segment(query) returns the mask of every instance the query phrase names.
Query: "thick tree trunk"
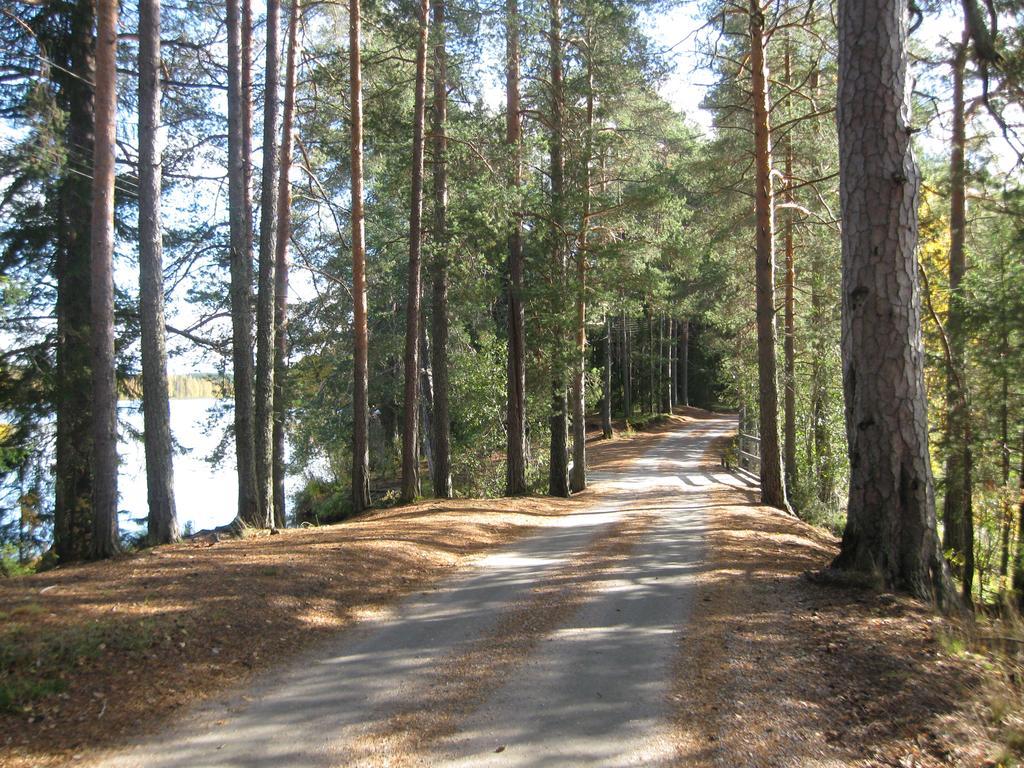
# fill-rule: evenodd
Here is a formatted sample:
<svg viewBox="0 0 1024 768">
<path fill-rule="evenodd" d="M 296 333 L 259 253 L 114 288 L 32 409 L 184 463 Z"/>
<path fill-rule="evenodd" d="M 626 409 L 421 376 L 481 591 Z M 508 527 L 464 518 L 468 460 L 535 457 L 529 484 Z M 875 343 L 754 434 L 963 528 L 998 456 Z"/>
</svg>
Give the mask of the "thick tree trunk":
<svg viewBox="0 0 1024 768">
<path fill-rule="evenodd" d="M 90 292 L 91 268 L 90 233 L 91 183 L 88 177 L 66 170 L 59 181 L 59 226 L 55 263 L 57 333 L 55 398 L 56 410 L 54 549 L 60 564 L 88 559 L 92 552 L 92 475 L 91 315 Z M 53 68 L 51 75 L 62 97 L 61 104 L 67 112 L 66 141 L 88 165 L 92 165 L 94 139 L 93 84 L 95 76 L 95 46 L 94 42 L 95 6 L 93 0 L 77 0 L 69 9 L 69 70 Z"/>
<path fill-rule="evenodd" d="M 950 608 L 955 600 L 937 536 L 928 442 L 920 295 L 915 248 L 917 237 L 918 172 L 912 154 L 908 97 L 905 4 L 893 0 L 850 0 L 839 6 L 839 83 L 837 120 L 840 145 L 840 186 L 843 224 L 842 349 L 850 478 L 847 525 L 834 567 L 872 574 L 884 584 Z"/>
<path fill-rule="evenodd" d="M 561 0 L 549 0 L 549 15 L 551 127 L 549 137 L 552 224 L 550 233 L 554 276 L 564 286 L 567 269 L 566 252 L 562 228 L 564 202 L 563 197 L 563 80 Z M 549 495 L 565 497 L 570 494 L 568 471 L 568 413 L 564 364 L 564 356 L 561 349 L 553 349 L 552 370 L 552 392 L 550 420 L 549 480 L 548 489 Z"/>
<path fill-rule="evenodd" d="M 118 471 L 117 446 L 117 400 L 114 339 L 114 291 L 113 276 L 116 113 L 116 55 L 118 12 L 117 0 L 98 0 L 95 89 L 95 135 L 91 227 L 91 254 L 93 461 L 92 505 L 93 517 L 92 557 L 98 558 L 110 557 L 119 550 L 117 477 Z"/>
<path fill-rule="evenodd" d="M 522 237 L 522 219 L 518 209 L 520 204 L 517 197 L 515 204 L 517 208 L 508 241 L 509 281 L 508 293 L 507 434 L 506 495 L 518 495 L 526 493 L 526 429 L 525 318 L 523 302 L 524 256 Z M 513 154 L 511 186 L 518 192 L 522 183 L 520 93 L 519 14 L 517 0 L 506 0 L 506 140 Z"/>
<path fill-rule="evenodd" d="M 173 481 L 173 453 L 168 386 L 162 255 L 161 196 L 162 161 L 159 140 L 161 85 L 160 0 L 141 0 L 139 7 L 139 235 L 141 352 L 142 364 L 144 427 L 148 506 L 148 541 L 152 544 L 170 543 L 179 540 Z"/>
<path fill-rule="evenodd" d="M 759 0 L 750 0 L 749 12 L 751 49 L 752 90 L 755 144 L 756 191 L 756 289 L 759 390 L 760 482 L 762 503 L 789 511 L 779 443 L 776 337 L 774 226 L 774 199 L 771 169 L 771 145 L 769 121 L 768 71 L 765 57 L 764 14 Z"/>
<path fill-rule="evenodd" d="M 612 417 L 612 365 L 613 361 L 612 346 L 612 326 L 610 314 L 606 313 L 604 324 L 605 335 L 604 342 L 603 394 L 601 411 L 602 419 L 602 430 L 604 439 L 609 439 L 613 436 Z"/>
<path fill-rule="evenodd" d="M 360 42 L 361 33 L 360 0 L 349 0 L 350 120 L 351 142 L 351 196 L 352 200 L 351 229 L 353 272 L 353 454 L 352 489 L 353 513 L 360 513 L 370 506 L 368 435 L 369 420 L 368 403 L 368 347 L 367 302 L 365 270 L 364 211 L 363 186 L 363 141 Z"/>
<path fill-rule="evenodd" d="M 949 346 L 949 357 L 946 375 L 946 404 L 947 410 L 945 483 L 946 489 L 943 508 L 943 549 L 959 556 L 963 567 L 953 565 L 953 571 L 961 578 L 966 599 L 970 599 L 970 586 L 973 579 L 973 549 L 967 539 L 972 527 L 970 516 L 971 479 L 968 470 L 970 446 L 968 440 L 969 405 L 965 363 L 964 312 L 966 306 L 962 282 L 966 272 L 965 236 L 966 230 L 965 168 L 964 159 L 966 136 L 964 94 L 964 72 L 967 55 L 967 36 L 963 43 L 956 48 L 953 65 L 953 94 L 952 137 L 950 167 L 950 222 L 949 281 L 950 292 L 946 329 Z"/>
<path fill-rule="evenodd" d="M 232 331 L 234 396 L 234 417 L 238 491 L 237 523 L 262 528 L 266 523 L 260 509 L 257 486 L 254 436 L 253 391 L 251 257 L 251 221 L 247 204 L 248 194 L 246 187 L 248 159 L 245 153 L 247 128 L 245 119 L 242 12 L 238 0 L 227 0 L 228 66 L 228 181 L 230 244 L 230 292 Z"/>
<path fill-rule="evenodd" d="M 452 494 L 449 403 L 448 348 L 449 325 L 448 308 L 448 274 L 449 250 L 447 223 L 447 68 L 445 0 L 433 0 L 434 43 L 433 128 L 434 173 L 433 184 L 434 246 L 431 298 L 431 332 L 433 345 L 431 366 L 433 382 L 433 411 L 431 445 L 433 459 L 432 476 L 433 493 L 436 498 L 450 498 Z"/>
<path fill-rule="evenodd" d="M 401 499 L 408 503 L 420 494 L 418 442 L 419 334 L 420 311 L 424 148 L 425 105 L 426 101 L 426 65 L 429 22 L 429 0 L 420 0 L 419 29 L 416 57 L 410 205 L 409 246 L 405 351 L 404 358 L 404 383 Z"/>
<path fill-rule="evenodd" d="M 288 343 L 287 334 L 288 304 L 288 248 L 291 231 L 291 186 L 289 181 L 293 147 L 293 129 L 297 55 L 297 34 L 301 11 L 300 0 L 292 0 L 289 26 L 278 180 L 276 242 L 275 246 L 274 339 L 275 346 L 274 363 L 272 471 L 273 495 L 273 524 L 275 528 L 286 527 L 285 469 L 287 405 L 286 400 L 286 386 Z"/>
<path fill-rule="evenodd" d="M 275 524 L 273 493 L 273 403 L 275 358 L 275 275 L 278 220 L 278 188 L 279 157 L 277 152 L 278 120 L 278 83 L 280 71 L 280 0 L 267 0 L 264 116 L 258 266 L 255 402 L 255 447 L 258 494 L 262 517 L 272 528 Z"/>
</svg>

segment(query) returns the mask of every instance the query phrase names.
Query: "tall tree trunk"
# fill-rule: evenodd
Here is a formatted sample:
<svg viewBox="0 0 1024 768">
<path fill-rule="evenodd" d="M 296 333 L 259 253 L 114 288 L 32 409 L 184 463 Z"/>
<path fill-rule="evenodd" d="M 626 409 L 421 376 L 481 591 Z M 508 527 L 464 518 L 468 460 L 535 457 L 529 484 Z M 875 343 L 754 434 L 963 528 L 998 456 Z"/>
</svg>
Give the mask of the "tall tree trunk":
<svg viewBox="0 0 1024 768">
<path fill-rule="evenodd" d="M 671 413 L 671 395 L 670 391 L 671 381 L 670 369 L 671 365 L 671 342 L 669 336 L 668 354 L 666 354 L 666 332 L 668 324 L 668 319 L 662 316 L 659 322 L 659 352 L 660 356 L 659 367 L 659 390 L 662 404 L 661 409 L 663 413 Z"/>
<path fill-rule="evenodd" d="M 522 236 L 522 219 L 519 211 L 520 201 L 516 197 L 514 219 L 508 239 L 509 280 L 508 299 L 507 450 L 506 495 L 519 495 L 526 492 L 526 430 L 525 319 L 523 301 L 524 259 Z M 512 151 L 512 185 L 518 195 L 522 182 L 520 90 L 520 21 L 517 0 L 506 0 L 506 140 Z"/>
<path fill-rule="evenodd" d="M 656 347 L 654 331 L 654 314 L 652 309 L 649 305 L 645 312 L 647 319 L 647 334 L 646 338 L 647 344 L 648 382 L 648 412 L 654 415 L 657 411 L 657 392 L 656 369 Z"/>
<path fill-rule="evenodd" d="M 432 477 L 434 497 L 451 498 L 452 492 L 450 437 L 448 354 L 449 321 L 448 312 L 448 287 L 447 174 L 447 68 L 445 0 L 433 0 L 434 42 L 433 129 L 434 171 L 433 182 L 434 249 L 431 310 L 432 328 L 433 428 L 431 434 L 433 461 Z"/>
<path fill-rule="evenodd" d="M 167 371 L 162 253 L 161 200 L 162 159 L 159 139 L 161 84 L 160 0 L 141 0 L 139 7 L 139 235 L 141 352 L 142 362 L 144 427 L 148 507 L 148 539 L 151 544 L 171 543 L 179 539 L 173 481 L 173 453 Z"/>
<path fill-rule="evenodd" d="M 785 277 L 784 317 L 784 469 L 787 488 L 796 488 L 798 468 L 796 457 L 797 447 L 796 421 L 795 322 L 795 263 L 793 217 L 793 159 L 792 132 L 785 137 L 785 182 L 786 186 L 784 198 L 787 204 L 784 219 Z M 787 87 L 791 87 L 791 57 L 788 33 L 785 39 L 784 64 L 784 82 Z"/>
<path fill-rule="evenodd" d="M 117 506 L 117 401 L 114 338 L 114 293 L 113 276 L 116 113 L 116 55 L 118 12 L 117 0 L 98 0 L 95 87 L 95 135 L 91 227 L 93 460 L 92 506 L 93 516 L 92 557 L 101 559 L 115 554 L 119 548 Z"/>
<path fill-rule="evenodd" d="M 688 318 L 684 318 L 681 322 L 681 327 L 679 357 L 679 366 L 678 377 L 680 389 L 679 400 L 680 404 L 687 407 L 690 406 L 690 402 L 688 389 L 689 371 L 688 363 L 689 357 L 690 322 Z"/>
<path fill-rule="evenodd" d="M 352 211 L 351 215 L 353 275 L 353 456 L 352 489 L 353 512 L 360 513 L 370 506 L 368 435 L 369 420 L 368 403 L 368 347 L 367 302 L 365 270 L 364 211 L 363 186 L 363 141 L 360 42 L 361 33 L 360 0 L 349 0 L 350 118 L 351 146 L 351 183 Z"/>
<path fill-rule="evenodd" d="M 429 0 L 420 0 L 419 31 L 417 46 L 413 128 L 411 200 L 410 205 L 409 250 L 405 351 L 404 358 L 404 419 L 403 423 L 401 500 L 408 503 L 420 494 L 418 442 L 419 330 L 420 312 L 424 147 L 424 135 L 426 92 L 426 65 L 429 24 Z"/>
<path fill-rule="evenodd" d="M 624 309 L 621 314 L 622 330 L 622 348 L 623 360 L 622 371 L 624 406 L 624 419 L 628 422 L 632 415 L 631 355 L 630 342 L 630 337 L 626 314 Z"/>
<path fill-rule="evenodd" d="M 278 220 L 278 188 L 279 157 L 277 152 L 278 120 L 278 84 L 280 72 L 280 0 L 267 0 L 264 114 L 258 267 L 255 404 L 255 447 L 258 495 L 262 516 L 271 526 L 275 525 L 273 494 L 273 400 L 275 360 L 275 275 Z"/>
<path fill-rule="evenodd" d="M 668 361 L 669 371 L 668 377 L 669 381 L 668 388 L 668 411 L 673 414 L 676 403 L 677 393 L 677 362 L 676 327 L 674 318 L 668 318 L 668 353 L 669 357 Z"/>
<path fill-rule="evenodd" d="M 612 364 L 613 360 L 612 347 L 613 332 L 610 314 L 606 312 L 604 324 L 605 335 L 604 342 L 603 394 L 601 411 L 602 419 L 602 430 L 604 439 L 609 439 L 613 436 L 612 417 Z"/>
<path fill-rule="evenodd" d="M 289 181 L 293 147 L 293 130 L 297 56 L 297 34 L 301 16 L 301 0 L 292 0 L 289 24 L 278 181 L 276 243 L 275 247 L 274 336 L 275 351 L 274 362 L 272 474 L 273 492 L 273 526 L 282 529 L 286 524 L 285 470 L 287 406 L 286 399 L 286 386 L 288 343 L 287 334 L 288 306 L 288 248 L 291 231 L 291 186 Z"/>
<path fill-rule="evenodd" d="M 811 316 L 814 329 L 811 368 L 810 417 L 812 425 L 812 459 L 818 499 L 826 504 L 833 501 L 835 489 L 831 466 L 831 446 L 827 427 L 829 392 L 825 378 L 824 360 L 827 353 L 828 342 L 822 331 L 828 327 L 828 319 L 822 293 L 825 278 L 821 255 L 815 254 L 812 263 L 811 288 Z"/>
<path fill-rule="evenodd" d="M 552 224 L 550 233 L 554 274 L 563 286 L 567 270 L 566 251 L 563 240 L 563 135 L 563 77 L 561 0 L 549 0 L 549 19 L 551 124 L 549 141 Z M 550 421 L 549 480 L 548 489 L 549 495 L 565 497 L 570 494 L 568 471 L 568 413 L 563 353 L 560 348 L 554 348 L 552 362 L 552 393 Z M 553 342 L 558 347 L 560 339 Z"/>
<path fill-rule="evenodd" d="M 1000 340 L 999 365 L 1001 388 L 999 415 L 1000 429 L 1001 478 L 1006 500 L 1002 514 L 1001 539 L 1000 576 L 1006 578 L 1009 571 L 1010 537 L 1013 519 L 1012 507 L 1009 501 L 1010 461 L 1009 432 L 1009 364 L 1010 358 L 1008 320 L 1006 312 L 1006 304 L 1009 298 L 1005 293 L 1006 280 L 1005 275 L 1005 251 L 1000 249 L 999 262 L 1000 284 L 1005 290 L 1000 302 Z"/>
<path fill-rule="evenodd" d="M 234 395 L 234 417 L 238 491 L 237 523 L 255 527 L 265 527 L 265 521 L 260 510 L 256 479 L 254 432 L 253 362 L 252 355 L 251 223 L 247 203 L 248 195 L 246 188 L 248 159 L 245 154 L 247 126 L 245 118 L 243 64 L 243 28 L 240 0 L 227 0 L 228 64 L 228 181 L 230 244 L 230 292 L 232 332 Z"/>
<path fill-rule="evenodd" d="M 419 325 L 419 355 L 420 359 L 419 374 L 419 412 L 421 427 L 419 432 L 421 452 L 427 463 L 429 475 L 433 478 L 436 466 L 433 446 L 435 431 L 433 424 L 434 418 L 434 390 L 432 372 L 432 352 L 427 333 L 427 318 L 422 316 Z"/>
<path fill-rule="evenodd" d="M 58 193 L 59 216 L 58 244 L 55 255 L 54 276 L 57 285 L 56 406 L 54 549 L 60 564 L 88 559 L 92 552 L 92 481 L 91 308 L 89 287 L 91 278 L 91 182 L 87 177 L 66 169 L 60 178 Z M 88 165 L 92 165 L 94 134 L 93 84 L 95 76 L 95 3 L 91 0 L 78 0 L 69 8 L 69 68 L 51 68 L 51 75 L 61 97 L 61 105 L 67 111 L 66 141 Z"/>
<path fill-rule="evenodd" d="M 240 41 L 241 63 L 241 103 L 242 133 L 244 164 L 244 186 L 243 195 L 245 214 L 248 227 L 245 232 L 245 241 L 246 253 L 250 255 L 247 267 L 250 285 L 252 282 L 253 225 L 254 217 L 252 194 L 253 152 L 252 146 L 253 126 L 252 112 L 254 99 L 252 79 L 253 63 L 252 47 L 254 22 L 253 23 L 252 0 L 241 0 L 241 18 Z"/>
<path fill-rule="evenodd" d="M 965 237 L 966 227 L 965 170 L 964 158 L 966 135 L 964 95 L 964 73 L 967 55 L 967 37 L 966 32 L 964 42 L 956 48 L 953 65 L 953 117 L 950 168 L 950 222 L 949 279 L 950 294 L 946 326 L 949 349 L 948 368 L 946 374 L 946 404 L 947 408 L 945 485 L 946 489 L 943 508 L 943 549 L 958 554 L 963 566 L 953 565 L 953 569 L 961 578 L 966 598 L 970 599 L 970 584 L 973 578 L 973 547 L 968 551 L 968 530 L 972 527 L 968 517 L 972 514 L 968 502 L 971 480 L 968 474 L 968 455 L 970 448 L 967 437 L 969 413 L 965 358 L 965 342 L 963 324 L 965 305 L 963 281 L 966 271 Z"/>
<path fill-rule="evenodd" d="M 573 433 L 572 466 L 570 477 L 570 491 L 576 493 L 586 489 L 586 459 L 585 380 L 587 351 L 586 324 L 586 279 L 588 252 L 589 222 L 591 211 L 591 165 L 594 104 L 593 75 L 589 52 L 587 62 L 586 131 L 584 142 L 583 175 L 583 206 L 576 258 L 577 263 L 575 309 L 575 355 L 573 360 L 571 392 L 572 398 L 572 429 Z M 586 32 L 588 53 L 592 47 L 590 29 Z"/>
<path fill-rule="evenodd" d="M 842 351 L 850 468 L 850 486 L 846 529 L 834 567 L 873 574 L 888 588 L 900 589 L 947 607 L 956 601 L 936 533 L 933 487 L 929 458 L 920 297 L 915 249 L 917 237 L 918 174 L 912 153 L 908 98 L 905 5 L 895 0 L 850 0 L 839 6 L 839 82 L 837 119 L 840 149 L 840 183 L 842 214 Z"/>
<path fill-rule="evenodd" d="M 1018 485 L 1020 490 L 1018 508 L 1018 523 L 1016 549 L 1013 572 L 1013 588 L 1016 594 L 1017 611 L 1024 614 L 1024 429 L 1022 427 L 1020 437 L 1020 453 L 1021 457 L 1019 469 L 1019 478 Z"/>
<path fill-rule="evenodd" d="M 825 306 L 823 292 L 828 272 L 825 253 L 820 249 L 812 251 L 810 290 L 811 317 L 813 330 L 811 336 L 812 353 L 811 368 L 810 416 L 812 425 L 812 440 L 808 450 L 813 453 L 807 464 L 813 468 L 818 500 L 827 504 L 835 501 L 835 482 L 832 465 L 832 449 L 828 426 L 828 411 L 832 396 L 827 382 L 825 362 L 832 339 L 825 331 L 831 324 L 831 310 Z M 820 96 L 820 71 L 816 68 L 810 73 L 809 84 L 815 99 Z M 816 120 L 813 125 L 813 136 L 816 141 L 821 141 L 821 123 Z M 821 162 L 817 160 L 811 164 L 814 174 L 819 177 L 824 170 Z"/>
<path fill-rule="evenodd" d="M 760 482 L 762 503 L 789 511 L 779 443 L 776 338 L 774 223 L 774 204 L 769 117 L 768 70 L 765 57 L 764 14 L 759 0 L 750 0 L 749 10 L 756 180 L 756 288 L 759 389 Z"/>
</svg>

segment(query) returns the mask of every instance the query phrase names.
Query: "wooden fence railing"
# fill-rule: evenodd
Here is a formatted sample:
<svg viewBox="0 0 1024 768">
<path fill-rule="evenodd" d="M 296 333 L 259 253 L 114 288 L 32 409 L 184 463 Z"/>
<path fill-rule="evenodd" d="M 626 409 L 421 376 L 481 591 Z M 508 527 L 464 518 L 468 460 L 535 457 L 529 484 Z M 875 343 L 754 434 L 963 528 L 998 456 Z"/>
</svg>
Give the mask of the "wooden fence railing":
<svg viewBox="0 0 1024 768">
<path fill-rule="evenodd" d="M 760 438 L 740 431 L 738 434 L 738 446 L 737 450 L 739 467 L 749 472 L 755 475 L 760 475 Z"/>
</svg>

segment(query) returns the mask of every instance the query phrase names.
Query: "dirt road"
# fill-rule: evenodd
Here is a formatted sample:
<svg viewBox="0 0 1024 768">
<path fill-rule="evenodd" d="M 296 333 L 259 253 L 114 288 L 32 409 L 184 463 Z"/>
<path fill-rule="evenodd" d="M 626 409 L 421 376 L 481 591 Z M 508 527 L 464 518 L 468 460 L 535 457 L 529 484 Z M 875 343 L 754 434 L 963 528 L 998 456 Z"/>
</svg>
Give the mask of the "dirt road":
<svg viewBox="0 0 1024 768">
<path fill-rule="evenodd" d="M 101 760 L 99 764 L 123 767 L 414 765 L 478 766 L 653 765 L 672 757 L 671 718 L 672 666 L 684 639 L 704 547 L 704 517 L 714 490 L 741 482 L 716 468 L 716 457 L 704 456 L 711 441 L 735 428 L 732 420 L 718 417 L 669 432 L 639 459 L 591 477 L 599 492 L 593 506 L 560 519 L 556 525 L 484 557 L 456 578 L 407 600 L 389 614 L 363 623 L 244 693 L 193 712 L 172 731 Z"/>
</svg>

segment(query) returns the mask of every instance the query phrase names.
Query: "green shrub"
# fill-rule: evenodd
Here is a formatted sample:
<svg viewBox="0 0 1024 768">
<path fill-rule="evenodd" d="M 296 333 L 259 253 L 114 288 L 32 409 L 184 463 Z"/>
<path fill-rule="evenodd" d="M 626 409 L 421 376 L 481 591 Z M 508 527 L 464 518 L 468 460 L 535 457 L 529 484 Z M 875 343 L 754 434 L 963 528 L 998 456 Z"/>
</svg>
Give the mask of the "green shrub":
<svg viewBox="0 0 1024 768">
<path fill-rule="evenodd" d="M 322 525 L 340 522 L 352 516 L 352 505 L 348 486 L 344 488 L 338 483 L 316 478 L 310 478 L 296 496 L 294 511 L 294 525 L 299 526 L 305 524 Z"/>
</svg>

